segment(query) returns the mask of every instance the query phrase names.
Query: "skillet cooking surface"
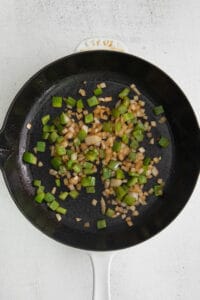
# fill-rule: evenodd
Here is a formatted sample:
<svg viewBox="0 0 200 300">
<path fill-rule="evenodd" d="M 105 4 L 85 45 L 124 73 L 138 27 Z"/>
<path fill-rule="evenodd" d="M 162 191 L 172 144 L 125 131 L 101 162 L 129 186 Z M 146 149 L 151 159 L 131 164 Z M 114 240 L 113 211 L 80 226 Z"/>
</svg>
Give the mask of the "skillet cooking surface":
<svg viewBox="0 0 200 300">
<path fill-rule="evenodd" d="M 175 218 L 187 201 L 192 191 L 198 174 L 199 166 L 198 152 L 199 146 L 199 132 L 197 122 L 190 106 L 183 94 L 173 81 L 157 68 L 146 62 L 136 57 L 121 53 L 102 51 L 94 51 L 83 53 L 75 54 L 57 61 L 44 68 L 28 81 L 16 97 L 8 115 L 5 127 L 4 134 L 8 147 L 15 150 L 4 165 L 4 173 L 8 187 L 16 203 L 28 219 L 46 234 L 61 242 L 80 248 L 98 250 L 109 250 L 122 248 L 136 244 L 150 237 L 159 231 Z M 158 198 L 150 195 L 147 200 L 148 205 L 139 207 L 139 216 L 133 218 L 134 227 L 129 228 L 125 222 L 120 218 L 111 219 L 107 218 L 107 229 L 99 231 L 96 228 L 96 221 L 102 218 L 100 203 L 95 208 L 91 204 L 92 198 L 100 199 L 102 188 L 99 175 L 97 175 L 97 183 L 96 194 L 86 194 L 82 190 L 77 200 L 69 199 L 62 203 L 68 210 L 67 216 L 63 216 L 61 223 L 56 220 L 55 214 L 44 205 L 38 205 L 33 201 L 34 189 L 31 183 L 34 178 L 40 179 L 48 192 L 54 185 L 54 177 L 47 174 L 50 167 L 48 154 L 40 154 L 44 167 L 38 168 L 24 164 L 22 160 L 22 155 L 25 150 L 32 150 L 38 140 L 41 140 L 41 117 L 49 112 L 53 116 L 58 115 L 61 109 L 52 109 L 51 104 L 52 95 L 70 96 L 80 98 L 77 92 L 85 79 L 87 82 L 86 87 L 87 97 L 90 97 L 97 83 L 106 82 L 107 87 L 103 94 L 107 96 L 116 96 L 127 85 L 135 83 L 142 93 L 142 98 L 145 102 L 146 113 L 150 120 L 158 121 L 151 109 L 156 105 L 163 104 L 168 122 L 157 125 L 152 131 L 154 137 L 167 136 L 170 141 L 170 147 L 163 149 L 155 145 L 149 145 L 145 139 L 143 145 L 146 150 L 146 155 L 152 157 L 162 155 L 162 160 L 158 165 L 159 175 L 166 183 L 164 196 Z M 157 181 L 153 179 L 146 186 L 146 190 Z M 91 228 L 84 228 L 83 223 L 89 221 Z M 80 217 L 84 221 L 79 223 L 75 221 L 75 217 Z M 29 131 L 26 126 L 30 122 L 33 127 Z M 116 103 L 112 101 L 109 106 L 113 107 Z"/>
</svg>

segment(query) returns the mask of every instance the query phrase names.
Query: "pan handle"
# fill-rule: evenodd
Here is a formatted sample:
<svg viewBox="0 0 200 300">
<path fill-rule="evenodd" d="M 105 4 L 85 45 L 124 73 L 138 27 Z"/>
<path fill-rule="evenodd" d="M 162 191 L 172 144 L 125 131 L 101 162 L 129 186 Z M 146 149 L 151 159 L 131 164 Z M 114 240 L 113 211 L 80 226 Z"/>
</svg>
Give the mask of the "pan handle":
<svg viewBox="0 0 200 300">
<path fill-rule="evenodd" d="M 8 157 L 11 153 L 11 150 L 8 148 L 4 133 L 4 131 L 0 130 L 0 168 L 2 169 L 4 164 Z"/>
<path fill-rule="evenodd" d="M 128 49 L 126 45 L 121 41 L 107 38 L 102 38 L 102 37 L 100 38 L 90 38 L 82 40 L 75 49 L 75 52 L 79 52 L 93 50 L 109 50 L 121 52 L 128 52 Z"/>
<path fill-rule="evenodd" d="M 93 300 L 111 300 L 110 291 L 110 267 L 112 259 L 114 255 L 113 252 L 93 252 L 89 254 L 91 260 L 93 271 Z"/>
</svg>

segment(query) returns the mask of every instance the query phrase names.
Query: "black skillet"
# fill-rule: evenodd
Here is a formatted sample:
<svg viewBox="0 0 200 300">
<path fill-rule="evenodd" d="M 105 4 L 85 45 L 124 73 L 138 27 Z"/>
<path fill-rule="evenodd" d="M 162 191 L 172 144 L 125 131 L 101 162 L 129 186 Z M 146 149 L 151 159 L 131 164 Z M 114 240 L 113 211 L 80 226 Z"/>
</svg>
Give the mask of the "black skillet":
<svg viewBox="0 0 200 300">
<path fill-rule="evenodd" d="M 27 219 L 44 233 L 56 240 L 70 246 L 91 250 L 115 250 L 133 246 L 151 237 L 167 226 L 180 212 L 190 197 L 198 177 L 200 162 L 199 156 L 200 152 L 200 137 L 198 124 L 191 106 L 186 97 L 174 81 L 158 68 L 140 58 L 131 55 L 109 51 L 88 51 L 64 57 L 46 66 L 32 77 L 21 89 L 13 101 L 10 107 L 0 134 L 0 163 L 6 184 L 15 202 Z M 85 79 L 87 83 L 87 90 L 92 91 L 97 83 L 103 81 L 107 83 L 107 95 L 117 95 L 120 90 L 131 83 L 135 83 L 142 92 L 143 98 L 146 103 L 147 114 L 153 119 L 152 109 L 154 105 L 162 104 L 167 118 L 167 123 L 158 125 L 154 132 L 155 136 L 166 135 L 170 140 L 170 146 L 166 149 L 159 149 L 159 147 L 146 145 L 148 155 L 162 155 L 163 159 L 159 166 L 160 175 L 166 182 L 164 195 L 159 198 L 149 197 L 148 205 L 139 209 L 140 214 L 134 221 L 135 226 L 131 229 L 119 218 L 108 222 L 108 227 L 104 230 L 98 232 L 95 225 L 97 219 L 101 217 L 100 209 L 90 207 L 91 198 L 84 194 L 75 201 L 68 201 L 65 205 L 69 208 L 69 212 L 60 223 L 56 220 L 55 215 L 42 205 L 36 204 L 33 200 L 34 190 L 31 184 L 33 177 L 42 179 L 45 186 L 50 189 L 53 183 L 47 174 L 49 166 L 47 157 L 43 156 L 44 167 L 38 169 L 22 163 L 22 155 L 25 150 L 33 148 L 36 141 L 40 139 L 41 126 L 40 117 L 51 110 L 50 99 L 52 95 L 69 95 L 77 97 L 77 91 Z M 86 229 L 74 220 L 74 215 L 91 222 L 91 227 Z M 97 195 L 91 196 L 98 198 L 101 190 L 100 180 Z M 32 124 L 31 130 L 26 129 L 27 122 Z"/>
</svg>

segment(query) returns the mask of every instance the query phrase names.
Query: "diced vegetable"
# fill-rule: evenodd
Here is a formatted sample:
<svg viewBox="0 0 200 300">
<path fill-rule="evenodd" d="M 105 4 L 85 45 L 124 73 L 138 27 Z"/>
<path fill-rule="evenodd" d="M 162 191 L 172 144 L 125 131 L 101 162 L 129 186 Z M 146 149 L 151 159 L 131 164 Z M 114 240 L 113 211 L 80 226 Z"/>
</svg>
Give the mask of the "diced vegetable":
<svg viewBox="0 0 200 300">
<path fill-rule="evenodd" d="M 94 91 L 94 95 L 96 96 L 100 96 L 103 92 L 102 88 L 98 87 L 100 88 L 96 88 Z"/>
<path fill-rule="evenodd" d="M 127 183 L 128 186 L 130 187 L 135 185 L 138 181 L 138 177 L 133 177 L 129 179 Z"/>
<path fill-rule="evenodd" d="M 38 141 L 36 146 L 37 152 L 45 152 L 46 148 L 46 143 L 42 141 Z"/>
<path fill-rule="evenodd" d="M 123 117 L 126 122 L 132 121 L 135 117 L 134 117 L 133 113 L 129 112 L 128 112 L 124 114 Z"/>
<path fill-rule="evenodd" d="M 77 137 L 78 137 L 80 141 L 82 141 L 86 138 L 87 134 L 87 132 L 85 130 L 81 129 L 78 134 Z"/>
<path fill-rule="evenodd" d="M 44 192 L 45 188 L 44 186 L 40 185 L 38 188 L 36 193 L 39 194 Z"/>
<path fill-rule="evenodd" d="M 90 150 L 86 152 L 86 159 L 92 162 L 94 162 L 97 158 L 98 154 L 97 150 L 93 149 L 95 150 Z"/>
<path fill-rule="evenodd" d="M 136 139 L 132 139 L 130 144 L 130 148 L 133 149 L 137 150 L 136 149 L 138 148 L 139 144 L 137 140 Z"/>
<path fill-rule="evenodd" d="M 82 110 L 84 107 L 83 101 L 84 100 L 81 99 L 77 100 L 76 106 L 77 104 L 77 109 Z"/>
<path fill-rule="evenodd" d="M 66 154 L 66 150 L 64 146 L 58 145 L 56 145 L 55 150 L 56 150 L 56 154 L 60 156 L 65 155 Z"/>
<path fill-rule="evenodd" d="M 41 120 L 43 125 L 46 125 L 50 119 L 50 115 L 48 114 L 44 116 L 43 116 Z"/>
<path fill-rule="evenodd" d="M 55 179 L 55 183 L 57 187 L 61 187 L 61 180 L 59 179 Z"/>
<path fill-rule="evenodd" d="M 67 105 L 68 106 L 72 108 L 75 107 L 76 103 L 76 100 L 74 98 L 70 97 L 68 97 L 68 99 L 67 97 L 65 101 Z"/>
<path fill-rule="evenodd" d="M 112 148 L 114 152 L 119 152 L 121 148 L 121 144 L 122 145 L 120 141 L 115 141 L 113 145 L 113 148 Z"/>
<path fill-rule="evenodd" d="M 160 106 L 155 106 L 153 109 L 153 111 L 155 115 L 159 115 L 163 113 L 164 113 L 164 109 L 162 105 L 158 105 Z"/>
<path fill-rule="evenodd" d="M 58 136 L 57 132 L 55 131 L 54 131 L 51 133 L 50 134 L 48 139 L 50 143 L 53 143 L 57 140 Z"/>
<path fill-rule="evenodd" d="M 140 175 L 139 174 L 138 179 L 139 184 L 145 184 L 147 181 L 147 179 L 145 175 Z"/>
<path fill-rule="evenodd" d="M 121 201 L 124 196 L 125 196 L 127 192 L 125 188 L 124 190 L 124 187 L 120 186 L 115 189 L 117 199 L 120 201 Z"/>
<path fill-rule="evenodd" d="M 123 199 L 123 203 L 124 202 L 129 206 L 135 205 L 134 204 L 136 201 L 136 199 L 130 195 L 126 195 Z"/>
<path fill-rule="evenodd" d="M 111 160 L 108 165 L 108 169 L 109 168 L 112 170 L 116 170 L 120 164 L 120 162 L 118 161 Z"/>
<path fill-rule="evenodd" d="M 52 165 L 54 169 L 58 170 L 60 166 L 62 163 L 62 161 L 60 157 L 55 157 L 51 159 L 51 165 Z"/>
<path fill-rule="evenodd" d="M 52 99 L 52 106 L 55 108 L 61 108 L 62 106 L 62 97 L 58 96 L 53 96 Z"/>
<path fill-rule="evenodd" d="M 74 199 L 75 199 L 79 196 L 79 192 L 75 190 L 73 190 L 69 192 L 70 197 Z"/>
<path fill-rule="evenodd" d="M 95 106 L 99 104 L 99 102 L 96 96 L 92 96 L 92 97 L 87 99 L 87 104 L 88 102 L 89 107 L 91 107 Z"/>
<path fill-rule="evenodd" d="M 62 112 L 60 116 L 60 123 L 63 125 L 67 124 L 69 121 L 70 120 L 66 113 Z"/>
<path fill-rule="evenodd" d="M 128 156 L 128 159 L 133 162 L 135 161 L 136 157 L 136 152 L 131 151 Z"/>
<path fill-rule="evenodd" d="M 95 192 L 95 187 L 86 187 L 86 193 L 95 193 L 96 191 Z"/>
<path fill-rule="evenodd" d="M 104 219 L 100 220 L 98 220 L 97 223 L 97 229 L 103 229 L 107 227 L 106 220 Z"/>
<path fill-rule="evenodd" d="M 155 185 L 154 188 L 154 192 L 155 196 L 162 196 L 163 194 L 163 186 L 161 185 Z"/>
<path fill-rule="evenodd" d="M 79 163 L 75 163 L 72 167 L 72 170 L 73 168 L 74 172 L 79 173 L 80 173 L 80 172 L 82 169 L 80 164 Z"/>
<path fill-rule="evenodd" d="M 59 206 L 60 207 L 56 208 L 56 212 L 64 215 L 67 213 L 67 209 Z"/>
<path fill-rule="evenodd" d="M 55 201 L 51 201 L 53 202 L 47 204 L 51 210 L 55 211 L 59 206 L 59 203 L 58 202 L 54 200 Z"/>
<path fill-rule="evenodd" d="M 128 136 L 125 134 L 123 134 L 122 137 L 122 142 L 126 144 L 128 144 L 129 140 Z"/>
<path fill-rule="evenodd" d="M 133 135 L 138 142 L 144 141 L 143 140 L 144 138 L 143 131 L 138 129 L 139 130 L 135 130 L 133 133 Z"/>
<path fill-rule="evenodd" d="M 43 193 L 45 192 L 40 192 L 42 193 L 37 194 L 34 199 L 36 202 L 41 203 L 43 202 L 45 194 Z"/>
<path fill-rule="evenodd" d="M 47 140 L 49 136 L 49 133 L 47 132 L 43 132 L 42 137 L 44 140 Z"/>
<path fill-rule="evenodd" d="M 92 123 L 94 119 L 93 118 L 93 114 L 91 113 L 86 115 L 85 114 L 85 119 L 84 119 L 86 124 Z"/>
<path fill-rule="evenodd" d="M 124 179 L 125 178 L 125 174 L 124 174 L 123 170 L 119 169 L 117 169 L 115 173 L 117 179 Z"/>
<path fill-rule="evenodd" d="M 108 179 L 112 177 L 112 170 L 105 167 L 102 169 L 102 177 L 104 180 Z"/>
<path fill-rule="evenodd" d="M 121 122 L 116 122 L 115 125 L 115 132 L 118 133 L 119 133 L 122 128 L 122 126 Z"/>
<path fill-rule="evenodd" d="M 164 148 L 168 147 L 169 143 L 169 139 L 165 137 L 161 137 L 158 143 L 159 143 L 160 146 Z"/>
<path fill-rule="evenodd" d="M 149 157 L 145 157 L 143 164 L 144 166 L 148 166 L 150 164 L 151 160 L 151 158 Z"/>
<path fill-rule="evenodd" d="M 115 215 L 115 211 L 112 209 L 108 208 L 106 212 L 106 216 L 111 218 Z"/>
<path fill-rule="evenodd" d="M 124 97 L 128 96 L 128 95 L 130 92 L 130 88 L 124 88 L 119 94 L 119 98 L 123 99 Z"/>
<path fill-rule="evenodd" d="M 35 179 L 33 182 L 33 186 L 36 187 L 42 186 L 41 185 L 41 180 L 39 180 Z"/>
<path fill-rule="evenodd" d="M 103 131 L 112 133 L 112 124 L 109 120 L 109 122 L 104 122 L 102 125 L 102 127 Z"/>
<path fill-rule="evenodd" d="M 24 152 L 23 157 L 24 162 L 31 164 L 36 165 L 37 161 L 37 157 L 33 154 L 30 152 Z"/>
<path fill-rule="evenodd" d="M 48 193 L 45 194 L 44 199 L 46 202 L 51 202 L 55 200 L 55 196 L 52 194 L 48 192 Z"/>
<path fill-rule="evenodd" d="M 61 192 L 59 195 L 59 199 L 64 200 L 62 201 L 66 200 L 67 197 L 69 193 L 67 192 Z"/>
<path fill-rule="evenodd" d="M 82 178 L 81 183 L 82 186 L 85 187 L 91 186 L 95 186 L 96 180 L 96 178 L 92 176 L 90 176 Z"/>
</svg>

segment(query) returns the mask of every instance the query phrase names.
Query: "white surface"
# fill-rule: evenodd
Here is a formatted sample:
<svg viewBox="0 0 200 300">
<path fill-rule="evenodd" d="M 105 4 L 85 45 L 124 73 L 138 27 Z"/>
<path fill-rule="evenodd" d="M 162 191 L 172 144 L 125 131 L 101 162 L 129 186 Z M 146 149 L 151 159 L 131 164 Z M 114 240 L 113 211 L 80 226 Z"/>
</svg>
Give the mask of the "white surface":
<svg viewBox="0 0 200 300">
<path fill-rule="evenodd" d="M 0 0 L 0 122 L 2 123 L 6 112 L 15 94 L 27 79 L 40 68 L 53 60 L 72 52 L 82 38 L 101 36 L 119 39 L 127 43 L 129 51 L 158 65 L 170 75 L 183 89 L 190 100 L 196 112 L 200 110 L 200 62 L 200 0 L 194 0 L 139 0 L 131 1 L 103 0 L 99 1 L 89 0 L 84 1 L 60 0 Z M 31 225 L 17 209 L 5 186 L 2 176 L 0 178 L 0 300 L 51 300 L 55 299 L 84 300 L 90 300 L 92 296 L 92 269 L 88 257 L 83 253 L 55 242 L 42 234 Z M 111 268 L 111 293 L 114 300 L 128 299 L 141 300 L 196 300 L 200 298 L 200 219 L 199 215 L 200 205 L 199 198 L 200 186 L 199 183 L 187 206 L 177 219 L 163 232 L 147 242 L 119 254 L 114 258 Z"/>
</svg>

